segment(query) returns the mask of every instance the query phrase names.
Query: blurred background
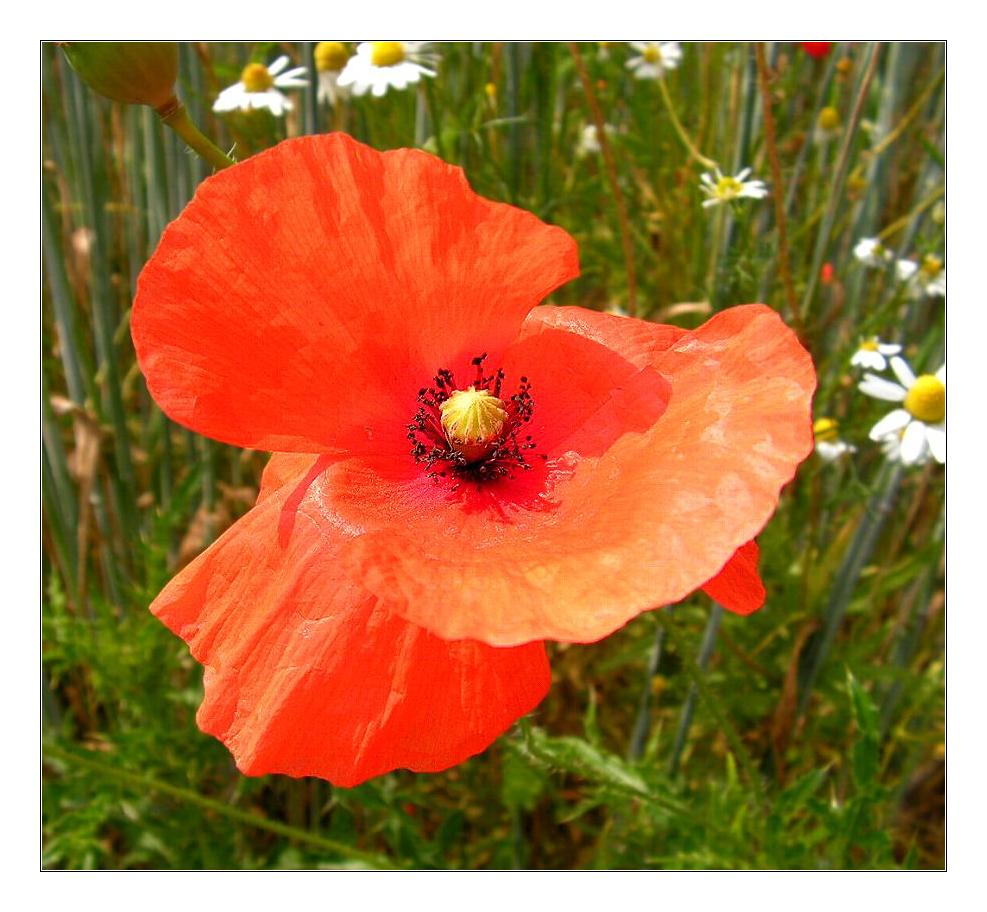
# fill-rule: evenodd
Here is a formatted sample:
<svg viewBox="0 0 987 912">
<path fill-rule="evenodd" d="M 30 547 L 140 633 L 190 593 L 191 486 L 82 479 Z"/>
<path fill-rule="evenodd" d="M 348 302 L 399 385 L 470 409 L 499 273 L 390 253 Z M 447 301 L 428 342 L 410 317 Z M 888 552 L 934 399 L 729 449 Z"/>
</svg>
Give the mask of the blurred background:
<svg viewBox="0 0 987 912">
<path fill-rule="evenodd" d="M 160 236 L 211 170 L 146 107 L 106 101 L 81 82 L 58 47 L 43 45 L 43 610 L 44 866 L 52 868 L 934 868 L 944 865 L 944 467 L 928 453 L 906 464 L 894 440 L 872 441 L 868 432 L 893 407 L 857 389 L 867 367 L 894 383 L 896 374 L 874 362 L 875 338 L 897 345 L 916 374 L 934 374 L 944 362 L 944 46 L 940 44 L 680 44 L 582 43 L 437 43 L 421 50 L 433 75 L 379 97 L 343 92 L 315 43 L 181 44 L 179 92 L 198 128 L 238 160 L 301 133 L 343 130 L 380 149 L 417 145 L 461 166 L 478 194 L 524 207 L 578 240 L 583 274 L 550 300 L 691 327 L 730 305 L 764 300 L 796 329 L 818 366 L 817 452 L 804 463 L 759 541 L 767 605 L 749 618 L 726 615 L 705 596 L 645 615 L 596 645 L 549 645 L 554 687 L 536 711 L 483 754 L 440 775 L 396 772 L 347 790 L 313 779 L 240 776 L 225 748 L 194 726 L 203 674 L 185 646 L 146 611 L 164 583 L 252 505 L 266 454 L 227 448 L 172 424 L 151 401 L 135 359 L 128 321 L 137 276 Z M 293 109 L 212 111 L 219 93 L 241 81 L 248 63 L 269 64 L 283 54 L 306 72 L 307 87 L 284 87 Z"/>
</svg>

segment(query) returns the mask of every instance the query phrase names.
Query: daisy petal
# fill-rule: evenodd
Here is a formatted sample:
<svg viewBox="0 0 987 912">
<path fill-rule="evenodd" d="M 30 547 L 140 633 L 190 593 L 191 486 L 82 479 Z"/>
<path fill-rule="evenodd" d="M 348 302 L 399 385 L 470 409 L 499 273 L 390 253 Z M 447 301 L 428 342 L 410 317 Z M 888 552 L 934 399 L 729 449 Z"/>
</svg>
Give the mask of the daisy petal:
<svg viewBox="0 0 987 912">
<path fill-rule="evenodd" d="M 308 457 L 309 472 L 299 478 L 300 457 L 288 457 L 288 464 L 267 472 L 269 488 L 259 504 L 166 586 L 150 609 L 174 632 L 186 640 L 194 656 L 205 665 L 205 697 L 196 717 L 201 729 L 219 738 L 232 752 L 239 768 L 248 775 L 319 776 L 345 788 L 398 767 L 427 772 L 444 769 L 482 751 L 517 718 L 538 704 L 549 688 L 550 674 L 543 644 L 536 643 L 505 650 L 470 641 L 446 642 L 392 614 L 374 598 L 340 576 L 333 558 L 333 542 L 341 535 L 308 487 L 319 465 Z"/>
<path fill-rule="evenodd" d="M 871 440 L 877 441 L 899 431 L 907 425 L 912 420 L 910 415 L 905 409 L 898 409 L 891 412 L 875 424 L 871 430 L 869 435 Z"/>
<path fill-rule="evenodd" d="M 885 401 L 900 402 L 906 398 L 907 391 L 897 384 L 871 374 L 866 374 L 864 380 L 858 384 L 858 389 L 866 395 Z"/>
<path fill-rule="evenodd" d="M 286 55 L 282 55 L 266 68 L 271 76 L 276 76 L 289 64 L 289 57 Z"/>
<path fill-rule="evenodd" d="M 926 438 L 932 454 L 936 461 L 942 464 L 946 463 L 946 436 L 945 425 L 935 425 L 927 426 L 926 431 Z"/>
<path fill-rule="evenodd" d="M 907 390 L 915 383 L 916 377 L 906 362 L 901 357 L 891 357 L 890 362 L 892 370 L 903 387 Z"/>
<path fill-rule="evenodd" d="M 925 454 L 927 446 L 926 425 L 918 421 L 913 421 L 907 427 L 902 437 L 901 444 L 901 459 L 903 463 L 909 465 L 918 463 Z"/>
</svg>

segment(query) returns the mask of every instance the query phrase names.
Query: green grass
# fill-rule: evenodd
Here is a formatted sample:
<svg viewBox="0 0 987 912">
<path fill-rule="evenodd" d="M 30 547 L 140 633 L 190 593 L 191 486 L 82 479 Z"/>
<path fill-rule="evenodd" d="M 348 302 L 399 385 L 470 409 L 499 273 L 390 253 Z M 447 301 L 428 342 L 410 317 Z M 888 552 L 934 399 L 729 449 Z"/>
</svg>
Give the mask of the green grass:
<svg viewBox="0 0 987 912">
<path fill-rule="evenodd" d="M 280 868 L 307 867 L 489 868 L 935 868 L 944 865 L 943 469 L 935 464 L 895 472 L 866 433 L 887 408 L 857 392 L 849 359 L 864 334 L 902 340 L 916 370 L 934 371 L 944 360 L 944 307 L 939 299 L 910 300 L 889 271 L 866 270 L 851 255 L 856 240 L 887 230 L 886 243 L 902 257 L 943 253 L 943 47 L 939 45 L 839 45 L 827 60 L 814 61 L 792 43 L 766 46 L 794 294 L 783 283 L 773 198 L 705 211 L 698 188 L 701 168 L 682 140 L 656 83 L 629 78 L 626 45 L 578 48 L 601 115 L 612 128 L 613 173 L 601 155 L 576 151 L 592 109 L 567 44 L 441 44 L 438 75 L 418 89 L 358 100 L 333 113 L 302 91 L 289 117 L 212 115 L 211 102 L 249 60 L 268 61 L 282 51 L 308 65 L 311 45 L 182 45 L 180 93 L 202 131 L 241 158 L 300 133 L 342 128 L 379 148 L 420 145 L 463 167 L 477 193 L 523 207 L 568 230 L 579 243 L 583 275 L 553 296 L 554 303 L 631 310 L 645 318 L 693 327 L 728 305 L 762 299 L 799 328 L 820 372 L 815 414 L 835 416 L 858 453 L 836 464 L 806 461 L 760 540 L 768 604 L 748 619 L 726 615 L 696 664 L 712 607 L 703 597 L 639 618 L 597 645 L 551 647 L 554 685 L 543 705 L 482 755 L 440 775 L 396 772 L 347 791 L 317 780 L 240 776 L 223 746 L 195 728 L 202 673 L 183 644 L 147 613 L 147 605 L 177 568 L 250 507 L 266 456 L 213 443 L 169 422 L 147 395 L 127 326 L 136 278 L 166 223 L 177 215 L 208 171 L 147 109 L 113 104 L 88 91 L 53 45 L 43 48 L 44 128 L 43 497 L 44 649 L 44 866 L 55 868 Z M 669 100 L 690 144 L 732 174 L 745 165 L 774 185 L 753 44 L 684 45 L 682 65 L 666 77 Z M 840 111 L 841 131 L 825 143 L 815 136 L 815 118 L 824 105 Z M 832 264 L 834 282 L 818 281 L 822 263 Z"/>
</svg>

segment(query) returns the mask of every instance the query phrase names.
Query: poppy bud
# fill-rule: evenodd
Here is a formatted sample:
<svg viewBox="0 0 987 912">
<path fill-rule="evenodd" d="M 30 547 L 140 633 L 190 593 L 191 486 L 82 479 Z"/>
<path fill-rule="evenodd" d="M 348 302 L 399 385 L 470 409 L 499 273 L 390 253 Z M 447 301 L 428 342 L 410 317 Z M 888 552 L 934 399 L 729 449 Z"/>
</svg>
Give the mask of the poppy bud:
<svg viewBox="0 0 987 912">
<path fill-rule="evenodd" d="M 157 109 L 174 99 L 178 68 L 178 44 L 173 42 L 66 42 L 62 46 L 71 66 L 94 91 L 112 100 L 128 104 L 145 104 Z"/>
<path fill-rule="evenodd" d="M 829 54 L 833 46 L 833 42 L 802 42 L 801 45 L 804 51 L 810 56 L 816 59 L 823 59 Z"/>
</svg>

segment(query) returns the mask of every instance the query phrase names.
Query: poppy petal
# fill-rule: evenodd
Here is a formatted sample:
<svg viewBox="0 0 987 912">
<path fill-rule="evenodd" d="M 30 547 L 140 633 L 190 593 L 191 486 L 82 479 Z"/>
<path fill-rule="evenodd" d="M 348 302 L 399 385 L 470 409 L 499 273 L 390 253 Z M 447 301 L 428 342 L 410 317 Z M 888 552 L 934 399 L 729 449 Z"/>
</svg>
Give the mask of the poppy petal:
<svg viewBox="0 0 987 912">
<path fill-rule="evenodd" d="M 528 316 L 525 325 L 537 322 L 581 336 L 606 346 L 637 367 L 652 366 L 657 356 L 669 348 L 690 331 L 678 327 L 594 311 L 579 307 L 543 305 L 533 309 Z"/>
<path fill-rule="evenodd" d="M 282 515 L 297 482 L 308 474 L 306 466 L 292 477 L 289 465 L 280 460 L 267 474 L 269 486 L 279 480 L 282 487 L 262 493 L 263 500 L 168 585 L 151 606 L 152 612 L 188 643 L 193 655 L 205 665 L 205 698 L 196 717 L 201 729 L 219 738 L 232 752 L 239 768 L 248 775 L 279 773 L 295 776 L 319 776 L 345 788 L 398 767 L 427 772 L 445 769 L 481 751 L 518 718 L 539 703 L 549 688 L 550 674 L 543 644 L 501 649 L 468 640 L 447 642 L 397 616 L 337 572 L 333 550 L 339 531 L 308 493 L 298 506 L 287 545 L 282 542 Z"/>
<path fill-rule="evenodd" d="M 742 615 L 750 614 L 760 609 L 764 603 L 766 592 L 758 572 L 759 548 L 755 541 L 750 541 L 735 552 L 719 574 L 705 584 L 702 588 L 705 593 L 724 608 L 734 613 Z"/>
<path fill-rule="evenodd" d="M 605 636 L 642 611 L 680 600 L 719 574 L 736 550 L 759 534 L 776 507 L 780 491 L 813 448 L 811 402 L 816 378 L 810 357 L 774 311 L 760 304 L 725 310 L 656 357 L 656 368 L 671 383 L 671 398 L 662 416 L 644 433 L 624 433 L 600 456 L 567 455 L 546 464 L 543 477 L 517 481 L 518 500 L 475 499 L 408 476 L 390 477 L 379 467 L 353 460 L 333 466 L 324 492 L 335 510 L 362 529 L 341 547 L 339 557 L 347 572 L 408 619 L 450 639 L 466 637 L 504 646 L 542 639 L 588 642 Z"/>
<path fill-rule="evenodd" d="M 260 449 L 297 452 L 396 452 L 405 448 L 403 428 L 413 411 L 416 392 L 439 368 L 458 368 L 483 351 L 497 357 L 517 333 L 525 314 L 550 292 L 579 273 L 575 243 L 568 234 L 515 207 L 483 199 L 471 191 L 461 170 L 419 150 L 379 152 L 340 133 L 288 140 L 204 181 L 185 210 L 167 229 L 140 277 L 132 315 L 132 335 L 149 390 L 166 414 L 187 427 L 228 443 Z"/>
</svg>

